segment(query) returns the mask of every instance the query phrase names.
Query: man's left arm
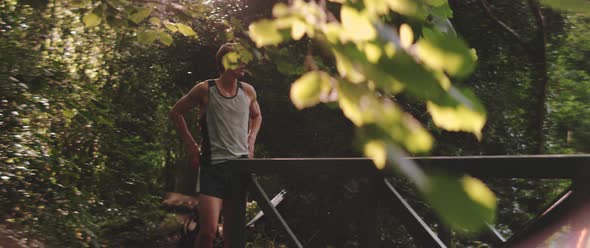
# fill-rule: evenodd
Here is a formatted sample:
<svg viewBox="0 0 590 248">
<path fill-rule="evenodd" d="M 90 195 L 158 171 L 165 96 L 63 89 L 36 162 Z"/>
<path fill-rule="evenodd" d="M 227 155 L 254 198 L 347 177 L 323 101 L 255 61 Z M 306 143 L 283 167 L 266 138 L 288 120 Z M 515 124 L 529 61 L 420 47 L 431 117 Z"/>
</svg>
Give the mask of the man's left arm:
<svg viewBox="0 0 590 248">
<path fill-rule="evenodd" d="M 252 86 L 248 85 L 249 90 L 249 94 L 251 99 L 249 110 L 250 114 L 250 128 L 248 136 L 249 154 L 249 158 L 254 158 L 254 150 L 256 138 L 261 126 L 262 118 L 260 107 L 257 101 L 257 98 L 255 90 Z"/>
</svg>

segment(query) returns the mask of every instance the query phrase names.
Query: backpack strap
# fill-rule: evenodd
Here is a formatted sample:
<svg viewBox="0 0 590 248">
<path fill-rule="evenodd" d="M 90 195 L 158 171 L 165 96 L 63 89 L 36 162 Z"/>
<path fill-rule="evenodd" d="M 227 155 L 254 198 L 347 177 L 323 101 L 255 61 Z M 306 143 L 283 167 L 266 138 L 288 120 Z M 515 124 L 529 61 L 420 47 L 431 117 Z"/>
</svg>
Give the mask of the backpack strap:
<svg viewBox="0 0 590 248">
<path fill-rule="evenodd" d="M 215 86 L 215 80 L 214 79 L 210 79 L 206 82 L 208 83 L 208 87 L 210 88 L 214 86 Z"/>
</svg>

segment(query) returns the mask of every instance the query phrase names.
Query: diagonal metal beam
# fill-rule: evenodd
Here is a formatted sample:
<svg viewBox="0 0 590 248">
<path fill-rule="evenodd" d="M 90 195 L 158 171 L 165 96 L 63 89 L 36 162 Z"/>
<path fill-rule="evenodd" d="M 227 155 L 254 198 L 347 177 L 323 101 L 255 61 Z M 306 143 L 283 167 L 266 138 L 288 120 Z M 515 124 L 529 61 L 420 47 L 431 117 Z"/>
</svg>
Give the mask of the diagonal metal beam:
<svg viewBox="0 0 590 248">
<path fill-rule="evenodd" d="M 417 244 L 421 247 L 437 247 L 446 248 L 446 246 L 439 238 L 421 218 L 405 200 L 387 179 L 383 179 L 385 191 L 389 197 L 385 197 L 394 209 L 398 210 L 400 214 L 398 215 L 401 219 L 409 233 L 411 234 Z M 390 197 L 392 195 L 395 197 Z"/>
<path fill-rule="evenodd" d="M 281 224 L 297 247 L 303 248 L 300 242 L 295 235 L 286 222 L 282 217 L 278 211 L 271 202 L 263 189 L 258 182 L 255 174 L 251 174 L 250 178 L 250 182 L 251 192 L 255 201 L 258 203 L 265 215 L 273 217 L 276 220 Z"/>
</svg>

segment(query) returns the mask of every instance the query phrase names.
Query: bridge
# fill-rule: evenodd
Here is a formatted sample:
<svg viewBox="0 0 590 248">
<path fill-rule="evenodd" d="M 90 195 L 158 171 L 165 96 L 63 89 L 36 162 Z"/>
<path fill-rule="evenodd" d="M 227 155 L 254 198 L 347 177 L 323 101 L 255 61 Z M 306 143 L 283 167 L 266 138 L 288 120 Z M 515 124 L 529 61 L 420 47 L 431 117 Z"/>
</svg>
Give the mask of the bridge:
<svg viewBox="0 0 590 248">
<path fill-rule="evenodd" d="M 231 227 L 232 247 L 245 247 L 245 217 L 246 195 L 248 191 L 266 215 L 277 220 L 288 235 L 296 248 L 305 246 L 271 202 L 268 196 L 257 180 L 257 175 L 289 175 L 293 176 L 322 175 L 361 177 L 367 178 L 367 183 L 361 191 L 360 216 L 362 221 L 359 235 L 361 247 L 378 247 L 377 218 L 375 208 L 380 205 L 393 209 L 418 247 L 450 247 L 450 230 L 434 232 L 407 202 L 402 195 L 390 182 L 388 178 L 396 175 L 393 170 L 378 170 L 371 160 L 363 158 L 274 158 L 272 159 L 240 159 L 232 160 L 226 165 L 232 176 L 233 222 Z M 519 156 L 472 156 L 450 157 L 408 157 L 403 159 L 413 161 L 426 171 L 433 170 L 442 170 L 454 173 L 468 174 L 480 178 L 571 179 L 573 183 L 538 216 L 527 224 L 524 229 L 517 232 L 506 240 L 490 225 L 489 234 L 491 245 L 506 247 L 535 247 L 543 242 L 550 236 L 565 225 L 575 226 L 574 230 L 586 235 L 590 226 L 590 214 L 583 208 L 590 205 L 590 155 L 541 155 Z M 588 242 L 586 237 L 580 242 Z"/>
</svg>

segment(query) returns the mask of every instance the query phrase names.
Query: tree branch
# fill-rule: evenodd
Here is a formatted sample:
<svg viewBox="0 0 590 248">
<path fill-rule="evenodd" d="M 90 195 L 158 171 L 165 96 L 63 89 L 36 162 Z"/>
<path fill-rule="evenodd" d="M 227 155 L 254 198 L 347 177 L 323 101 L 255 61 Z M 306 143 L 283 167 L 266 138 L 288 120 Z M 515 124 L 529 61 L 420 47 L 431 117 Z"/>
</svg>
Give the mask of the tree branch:
<svg viewBox="0 0 590 248">
<path fill-rule="evenodd" d="M 546 27 L 545 19 L 540 8 L 538 1 L 532 0 L 527 0 L 527 2 L 532 14 L 534 17 L 539 30 L 542 32 L 543 40 L 545 44 L 547 42 L 547 38 Z"/>
<path fill-rule="evenodd" d="M 485 11 L 489 18 L 491 18 L 494 22 L 500 26 L 506 31 L 512 35 L 520 44 L 524 49 L 529 50 L 528 45 L 516 32 L 516 31 L 511 28 L 503 22 L 493 13 L 491 8 L 487 0 L 479 0 L 480 3 L 485 10 Z"/>
</svg>

